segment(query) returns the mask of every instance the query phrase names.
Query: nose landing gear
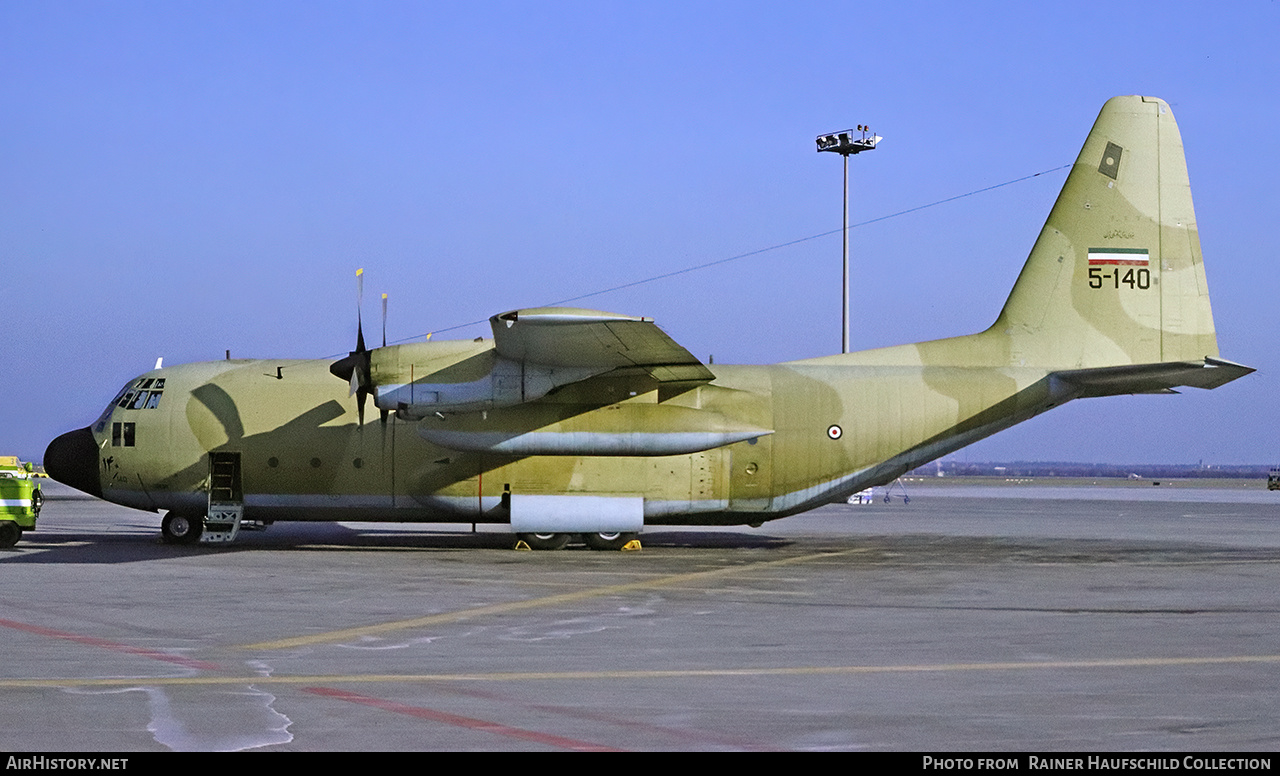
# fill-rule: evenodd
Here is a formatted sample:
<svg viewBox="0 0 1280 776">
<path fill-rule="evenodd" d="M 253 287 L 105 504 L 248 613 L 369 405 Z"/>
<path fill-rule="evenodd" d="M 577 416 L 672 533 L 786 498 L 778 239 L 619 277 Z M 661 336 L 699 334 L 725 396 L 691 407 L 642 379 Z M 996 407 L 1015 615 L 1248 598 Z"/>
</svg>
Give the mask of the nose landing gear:
<svg viewBox="0 0 1280 776">
<path fill-rule="evenodd" d="M 170 512 L 163 518 L 161 526 L 162 538 L 165 543 L 179 545 L 190 545 L 198 542 L 204 528 L 204 520 L 202 515 L 190 515 Z"/>
</svg>

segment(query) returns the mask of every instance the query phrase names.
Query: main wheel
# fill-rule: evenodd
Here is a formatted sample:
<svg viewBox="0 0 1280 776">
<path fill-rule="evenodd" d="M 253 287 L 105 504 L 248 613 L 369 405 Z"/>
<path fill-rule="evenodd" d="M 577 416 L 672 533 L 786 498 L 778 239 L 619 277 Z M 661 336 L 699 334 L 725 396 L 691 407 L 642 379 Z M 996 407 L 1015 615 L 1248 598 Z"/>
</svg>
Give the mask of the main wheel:
<svg viewBox="0 0 1280 776">
<path fill-rule="evenodd" d="M 628 543 L 636 538 L 639 534 L 632 532 L 607 532 L 603 533 L 587 533 L 583 534 L 584 543 L 593 550 L 604 550 L 615 551 L 620 550 Z"/>
<path fill-rule="evenodd" d="M 533 550 L 557 550 L 562 548 L 569 542 L 570 534 L 564 533 L 524 533 L 517 535 Z"/>
<path fill-rule="evenodd" d="M 15 521 L 6 520 L 0 522 L 0 548 L 8 548 L 14 546 L 19 540 L 22 534 L 22 530 Z"/>
<path fill-rule="evenodd" d="M 184 545 L 197 543 L 203 531 L 204 525 L 202 516 L 194 516 L 169 512 L 162 521 L 161 530 L 163 539 L 166 543 Z"/>
</svg>

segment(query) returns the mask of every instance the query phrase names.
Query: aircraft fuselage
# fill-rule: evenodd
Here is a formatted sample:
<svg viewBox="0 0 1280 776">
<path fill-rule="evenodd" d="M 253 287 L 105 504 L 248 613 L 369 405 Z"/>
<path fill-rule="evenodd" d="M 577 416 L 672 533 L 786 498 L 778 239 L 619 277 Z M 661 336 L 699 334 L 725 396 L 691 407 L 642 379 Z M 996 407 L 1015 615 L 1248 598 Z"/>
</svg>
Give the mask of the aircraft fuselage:
<svg viewBox="0 0 1280 776">
<path fill-rule="evenodd" d="M 1050 401 L 1044 370 L 832 364 L 822 360 L 765 366 L 712 366 L 713 382 L 669 389 L 605 374 L 518 406 L 406 419 L 393 412 L 358 423 L 354 400 L 322 361 L 268 360 L 206 362 L 157 369 L 132 380 L 95 424 L 75 434 L 92 433 L 97 460 L 77 463 L 96 468 L 102 498 L 141 509 L 201 513 L 208 498 L 210 453 L 239 453 L 246 519 L 508 522 L 510 494 L 643 498 L 644 524 L 749 524 L 800 512 L 895 478 L 907 470 L 1037 412 Z M 432 344 L 401 346 L 428 356 Z M 509 453 L 513 440 L 535 453 Z M 982 415 L 1001 403 L 1010 405 L 991 418 Z M 723 445 L 735 435 L 751 438 Z"/>
</svg>

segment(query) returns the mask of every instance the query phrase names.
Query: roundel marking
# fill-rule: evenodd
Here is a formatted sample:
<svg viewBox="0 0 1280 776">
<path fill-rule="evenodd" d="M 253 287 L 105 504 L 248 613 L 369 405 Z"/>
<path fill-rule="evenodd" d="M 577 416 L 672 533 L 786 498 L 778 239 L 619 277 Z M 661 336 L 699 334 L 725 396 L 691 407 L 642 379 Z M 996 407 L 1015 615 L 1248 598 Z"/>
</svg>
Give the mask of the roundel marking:
<svg viewBox="0 0 1280 776">
<path fill-rule="evenodd" d="M 827 430 L 827 435 L 830 439 L 835 440 L 841 438 L 843 432 L 840 426 L 833 424 Z"/>
</svg>

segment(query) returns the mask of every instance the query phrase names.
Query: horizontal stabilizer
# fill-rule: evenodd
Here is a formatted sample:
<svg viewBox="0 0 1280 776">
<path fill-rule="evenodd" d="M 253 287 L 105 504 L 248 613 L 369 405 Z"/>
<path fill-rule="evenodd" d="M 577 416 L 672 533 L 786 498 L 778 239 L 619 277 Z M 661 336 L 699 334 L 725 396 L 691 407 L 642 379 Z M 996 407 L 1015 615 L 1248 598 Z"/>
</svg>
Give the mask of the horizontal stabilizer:
<svg viewBox="0 0 1280 776">
<path fill-rule="evenodd" d="M 1173 362 L 1105 367 L 1054 372 L 1053 377 L 1081 390 L 1080 397 L 1088 397 L 1142 393 L 1169 393 L 1176 387 L 1215 388 L 1253 372 L 1253 368 L 1216 358 L 1206 358 L 1199 362 Z"/>
</svg>

